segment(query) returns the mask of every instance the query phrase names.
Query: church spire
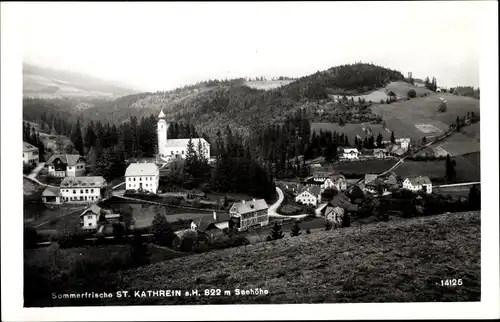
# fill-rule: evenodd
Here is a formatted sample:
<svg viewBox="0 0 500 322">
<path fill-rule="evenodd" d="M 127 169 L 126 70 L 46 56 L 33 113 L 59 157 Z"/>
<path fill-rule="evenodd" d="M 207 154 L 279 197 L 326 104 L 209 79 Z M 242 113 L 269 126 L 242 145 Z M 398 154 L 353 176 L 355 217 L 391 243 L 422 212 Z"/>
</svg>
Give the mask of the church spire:
<svg viewBox="0 0 500 322">
<path fill-rule="evenodd" d="M 163 112 L 162 108 L 161 107 L 161 111 L 159 115 L 158 114 L 158 118 L 163 119 L 166 117 L 164 113 Z"/>
</svg>

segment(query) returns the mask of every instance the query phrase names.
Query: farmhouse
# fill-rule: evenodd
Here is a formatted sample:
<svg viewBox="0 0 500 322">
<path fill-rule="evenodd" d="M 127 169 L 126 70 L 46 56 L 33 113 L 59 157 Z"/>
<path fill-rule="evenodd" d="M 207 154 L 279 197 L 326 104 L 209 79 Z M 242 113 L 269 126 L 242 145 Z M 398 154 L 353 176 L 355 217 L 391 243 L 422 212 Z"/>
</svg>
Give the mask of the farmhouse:
<svg viewBox="0 0 500 322">
<path fill-rule="evenodd" d="M 30 164 L 34 165 L 38 164 L 39 160 L 39 152 L 38 148 L 26 142 L 23 142 L 23 163 L 26 164 Z"/>
<path fill-rule="evenodd" d="M 317 186 L 314 186 L 310 187 L 304 187 L 298 194 L 295 198 L 295 201 L 302 204 L 309 205 L 314 205 L 314 206 L 321 202 L 321 187 Z"/>
<path fill-rule="evenodd" d="M 358 152 L 357 148 L 344 148 L 343 151 L 343 155 L 342 153 L 343 158 L 348 159 L 359 159 L 359 150 Z"/>
<path fill-rule="evenodd" d="M 338 206 L 334 207 L 328 206 L 325 207 L 324 215 L 325 219 L 331 222 L 336 226 L 340 226 L 342 223 L 343 218 L 345 211 L 344 209 Z"/>
<path fill-rule="evenodd" d="M 102 208 L 97 205 L 98 204 L 94 204 L 84 210 L 80 215 L 80 220 L 81 228 L 85 230 L 94 230 L 98 228 L 99 224 L 103 224 L 107 222 L 115 222 L 120 220 L 121 216 L 120 214 L 114 214 L 111 210 Z"/>
<path fill-rule="evenodd" d="M 338 195 L 333 198 L 333 200 L 327 203 L 327 206 L 334 207 L 340 207 L 344 209 L 345 211 L 350 212 L 355 212 L 358 210 L 358 206 L 351 203 L 351 200 L 343 193 L 339 193 Z"/>
<path fill-rule="evenodd" d="M 318 171 L 313 173 L 313 181 L 318 183 L 322 183 L 329 177 L 329 173 L 327 172 L 322 171 Z"/>
<path fill-rule="evenodd" d="M 57 177 L 80 177 L 84 175 L 85 171 L 85 160 L 82 156 L 75 154 L 58 154 L 53 156 L 47 161 L 48 171 L 49 175 Z"/>
<path fill-rule="evenodd" d="M 234 203 L 229 210 L 229 214 L 233 227 L 239 230 L 244 230 L 252 226 L 258 225 L 265 226 L 269 223 L 268 206 L 264 199 L 254 199 L 250 201 L 243 200 L 240 202 Z"/>
<path fill-rule="evenodd" d="M 107 184 L 104 178 L 100 176 L 93 176 L 91 177 L 65 177 L 61 183 L 60 187 L 60 191 L 61 201 L 64 202 L 83 203 L 96 202 L 102 199 L 105 195 L 105 189 Z"/>
<path fill-rule="evenodd" d="M 408 149 L 410 145 L 410 139 L 408 138 L 401 138 L 395 141 L 398 143 L 399 143 L 401 148 L 405 150 L 409 150 Z"/>
<path fill-rule="evenodd" d="M 327 190 L 325 189 L 335 188 L 339 191 L 343 191 L 347 189 L 347 182 L 345 177 L 341 174 L 335 174 L 331 175 L 325 180 L 321 186 L 322 191 Z"/>
<path fill-rule="evenodd" d="M 388 151 L 385 149 L 374 149 L 373 153 L 375 158 L 380 159 L 386 158 L 388 155 Z"/>
<path fill-rule="evenodd" d="M 423 191 L 422 190 L 428 194 L 432 194 L 432 184 L 430 180 L 427 176 L 421 176 L 417 177 L 407 178 L 403 181 L 403 189 L 406 189 L 414 192 L 421 191 Z"/>
<path fill-rule="evenodd" d="M 156 193 L 158 188 L 159 180 L 159 170 L 156 164 L 152 163 L 132 163 L 127 168 L 125 174 L 126 190 L 147 191 L 154 193 Z"/>
<path fill-rule="evenodd" d="M 60 192 L 60 188 L 56 187 L 49 186 L 43 191 L 42 195 L 42 199 L 44 203 L 51 204 L 59 204 L 61 203 Z"/>
</svg>

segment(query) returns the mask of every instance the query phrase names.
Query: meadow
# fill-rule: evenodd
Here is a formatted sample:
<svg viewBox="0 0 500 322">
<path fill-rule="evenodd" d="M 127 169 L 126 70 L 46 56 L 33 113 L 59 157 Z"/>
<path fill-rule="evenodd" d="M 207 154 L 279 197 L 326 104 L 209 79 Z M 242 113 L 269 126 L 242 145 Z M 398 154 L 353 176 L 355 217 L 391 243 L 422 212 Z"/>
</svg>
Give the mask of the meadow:
<svg viewBox="0 0 500 322">
<path fill-rule="evenodd" d="M 408 91 L 412 89 L 415 90 L 417 97 L 419 97 L 425 94 L 429 95 L 429 94 L 433 92 L 425 88 L 415 86 L 405 82 L 401 81 L 396 81 L 388 84 L 383 88 L 379 89 L 363 95 L 347 96 L 348 99 L 352 98 L 357 101 L 359 97 L 367 101 L 371 101 L 374 103 L 378 103 L 381 99 L 386 100 L 388 97 L 386 91 L 392 91 L 396 94 L 397 98 L 406 98 Z"/>
<path fill-rule="evenodd" d="M 249 87 L 252 88 L 262 90 L 269 90 L 273 89 L 290 84 L 294 80 L 275 80 L 261 81 L 257 81 L 253 80 L 255 81 L 245 81 L 244 85 Z"/>
<path fill-rule="evenodd" d="M 436 302 L 479 301 L 481 297 L 480 270 L 480 212 L 466 212 L 364 225 L 361 231 L 358 227 L 319 231 L 307 235 L 270 242 L 209 252 L 171 260 L 103 276 L 99 289 L 113 292 L 118 289 L 137 290 L 158 290 L 162 289 L 201 290 L 213 288 L 233 291 L 231 296 L 217 296 L 148 298 L 106 299 L 85 300 L 85 305 L 156 305 L 179 304 L 280 304 L 309 303 Z M 235 288 L 268 290 L 269 295 L 234 296 Z M 462 278 L 463 287 L 445 287 L 440 284 L 442 279 L 450 276 Z M 60 290 L 74 290 L 71 284 L 79 284 L 78 280 L 70 279 L 65 285 L 58 284 Z M 48 304 L 66 306 L 78 304 L 70 300 L 49 301 Z M 38 305 L 37 301 L 31 301 L 30 305 Z"/>
</svg>

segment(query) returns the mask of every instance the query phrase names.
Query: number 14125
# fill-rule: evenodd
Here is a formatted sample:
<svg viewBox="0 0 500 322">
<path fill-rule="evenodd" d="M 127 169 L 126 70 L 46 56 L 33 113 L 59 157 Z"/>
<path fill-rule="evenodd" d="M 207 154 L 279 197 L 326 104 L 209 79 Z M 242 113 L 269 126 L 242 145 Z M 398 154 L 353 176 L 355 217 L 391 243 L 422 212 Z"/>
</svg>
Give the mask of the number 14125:
<svg viewBox="0 0 500 322">
<path fill-rule="evenodd" d="M 444 279 L 446 280 L 441 280 L 440 286 L 459 286 L 463 285 L 463 283 L 462 279 Z"/>
</svg>

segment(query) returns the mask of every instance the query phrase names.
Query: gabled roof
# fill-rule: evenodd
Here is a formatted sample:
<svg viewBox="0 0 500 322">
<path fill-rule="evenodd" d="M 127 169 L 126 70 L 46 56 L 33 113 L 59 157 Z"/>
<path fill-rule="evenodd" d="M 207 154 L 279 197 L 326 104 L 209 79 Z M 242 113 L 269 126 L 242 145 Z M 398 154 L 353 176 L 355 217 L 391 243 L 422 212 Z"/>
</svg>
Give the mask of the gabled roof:
<svg viewBox="0 0 500 322">
<path fill-rule="evenodd" d="M 375 154 L 380 153 L 387 153 L 388 151 L 388 150 L 384 148 L 385 149 L 377 148 L 373 150 L 374 155 Z"/>
<path fill-rule="evenodd" d="M 23 152 L 27 152 L 36 151 L 38 150 L 38 148 L 29 143 L 25 142 L 23 142 Z"/>
<path fill-rule="evenodd" d="M 231 220 L 230 219 L 229 214 L 221 213 L 223 214 L 217 214 L 217 219 L 214 219 L 212 215 L 208 217 L 208 215 L 194 221 L 197 226 L 197 230 L 201 231 L 205 231 L 206 230 L 213 225 L 215 227 L 218 229 L 216 225 L 214 224 L 223 222 Z"/>
<path fill-rule="evenodd" d="M 68 165 L 69 166 L 74 166 L 80 159 L 84 159 L 82 160 L 85 161 L 85 158 L 77 154 L 56 154 L 51 157 L 46 163 L 48 165 L 52 165 L 56 159 L 60 159 L 63 163 Z"/>
<path fill-rule="evenodd" d="M 359 153 L 358 149 L 356 148 L 344 148 L 343 151 L 345 153 Z"/>
<path fill-rule="evenodd" d="M 407 178 L 413 186 L 421 185 L 426 184 L 432 184 L 430 180 L 427 176 L 421 176 L 417 177 Z"/>
<path fill-rule="evenodd" d="M 131 163 L 127 168 L 125 174 L 126 178 L 128 176 L 154 176 L 159 175 L 159 169 L 156 164 L 152 163 Z"/>
<path fill-rule="evenodd" d="M 328 207 L 334 208 L 336 207 L 340 207 L 348 211 L 356 211 L 358 210 L 358 206 L 351 203 L 351 202 L 348 196 L 343 193 L 340 193 L 331 200 L 333 201 L 328 202 L 326 207 L 322 210 L 323 214 L 325 214 Z"/>
<path fill-rule="evenodd" d="M 88 214 L 90 212 L 96 215 L 107 214 L 111 214 L 111 210 L 101 208 L 96 204 L 92 204 L 92 205 L 86 208 L 80 215 L 80 217 L 81 217 Z"/>
<path fill-rule="evenodd" d="M 87 176 L 83 177 L 65 177 L 61 183 L 60 186 L 62 188 L 99 188 L 103 187 L 107 184 L 106 183 L 105 179 L 101 176 Z"/>
<path fill-rule="evenodd" d="M 334 182 L 340 179 L 345 181 L 346 180 L 345 176 L 339 173 L 335 173 L 337 174 L 333 174 L 329 176 L 329 179 L 333 181 Z"/>
<path fill-rule="evenodd" d="M 319 196 L 321 192 L 321 187 L 320 187 L 316 185 L 314 186 L 308 186 L 301 189 L 297 195 L 299 195 L 306 191 L 307 191 L 315 196 Z"/>
<path fill-rule="evenodd" d="M 243 214 L 247 213 L 252 212 L 268 209 L 268 205 L 264 199 L 254 199 L 250 201 L 245 201 L 234 203 L 232 207 L 231 206 L 230 211 L 235 212 L 239 214 Z"/>
<path fill-rule="evenodd" d="M 54 196 L 59 196 L 60 194 L 60 189 L 57 187 L 48 186 L 43 192 L 42 195 L 43 197 Z"/>
<path fill-rule="evenodd" d="M 327 178 L 330 174 L 328 172 L 318 171 L 319 172 L 314 172 L 313 174 L 313 178 Z"/>
</svg>

